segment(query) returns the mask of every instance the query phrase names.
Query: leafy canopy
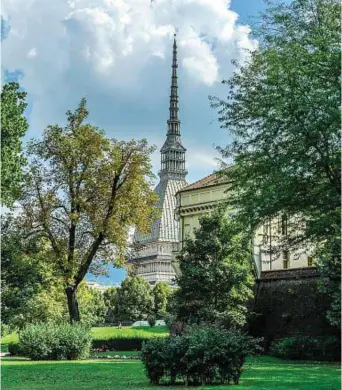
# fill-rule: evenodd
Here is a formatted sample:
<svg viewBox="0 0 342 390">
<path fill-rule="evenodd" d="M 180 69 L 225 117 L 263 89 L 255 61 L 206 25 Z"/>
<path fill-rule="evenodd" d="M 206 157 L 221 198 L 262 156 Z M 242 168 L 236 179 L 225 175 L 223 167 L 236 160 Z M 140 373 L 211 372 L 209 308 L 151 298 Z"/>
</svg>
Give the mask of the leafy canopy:
<svg viewBox="0 0 342 390">
<path fill-rule="evenodd" d="M 230 80 L 222 82 L 228 87 L 228 96 L 226 100 L 211 97 L 212 106 L 217 109 L 222 127 L 227 129 L 233 138 L 232 143 L 221 149 L 223 156 L 234 159 L 234 168 L 227 171 L 232 183 L 232 192 L 228 201 L 239 212 L 239 216 L 246 226 L 256 227 L 269 218 L 284 212 L 289 216 L 289 226 L 293 222 L 296 234 L 292 243 L 308 241 L 320 243 L 339 232 L 340 220 L 340 111 L 341 98 L 340 81 L 341 70 L 340 47 L 340 2 L 333 0 L 296 0 L 288 4 L 270 6 L 254 32 L 260 43 L 259 49 L 251 54 L 249 61 L 241 67 L 237 64 L 237 70 Z M 304 220 L 307 229 L 298 230 Z"/>
<path fill-rule="evenodd" d="M 143 231 L 147 231 L 156 212 L 155 207 L 156 198 L 151 187 L 152 178 L 150 156 L 154 148 L 148 146 L 146 140 L 125 142 L 106 138 L 104 132 L 96 127 L 84 122 L 88 115 L 85 99 L 82 99 L 75 112 L 67 111 L 67 126 L 51 125 L 45 130 L 42 139 L 31 141 L 28 147 L 28 157 L 29 161 L 25 189 L 20 199 L 21 212 L 17 219 L 18 225 L 30 236 L 43 237 L 48 241 L 53 253 L 57 276 L 62 280 L 67 295 L 71 320 L 79 321 L 79 316 L 76 298 L 77 287 L 88 272 L 94 271 L 102 264 L 111 262 L 121 266 L 124 262 L 129 228 L 134 225 Z"/>
<path fill-rule="evenodd" d="M 25 101 L 27 95 L 26 92 L 20 91 L 19 83 L 11 82 L 3 85 L 1 96 L 1 203 L 9 207 L 13 205 L 14 201 L 19 197 L 22 180 L 22 170 L 25 160 L 22 154 L 22 138 L 25 134 L 28 128 L 28 124 L 24 114 L 27 104 Z"/>
<path fill-rule="evenodd" d="M 250 237 L 241 230 L 241 225 L 231 217 L 227 217 L 219 211 L 210 216 L 204 216 L 200 221 L 200 228 L 196 230 L 194 239 L 188 239 L 178 258 L 180 270 L 180 275 L 177 279 L 178 289 L 175 294 L 176 303 L 175 307 L 178 319 L 188 324 L 215 323 L 229 327 L 242 326 L 245 322 L 247 310 L 246 306 L 249 299 L 253 296 L 252 289 L 254 282 L 252 270 L 250 244 Z"/>
<path fill-rule="evenodd" d="M 141 320 L 146 320 L 153 312 L 153 297 L 151 285 L 141 277 L 134 276 L 132 277 L 128 277 L 122 282 L 121 287 L 117 291 L 117 295 L 116 297 L 118 317 L 119 321 L 131 321 L 133 322 Z"/>
</svg>

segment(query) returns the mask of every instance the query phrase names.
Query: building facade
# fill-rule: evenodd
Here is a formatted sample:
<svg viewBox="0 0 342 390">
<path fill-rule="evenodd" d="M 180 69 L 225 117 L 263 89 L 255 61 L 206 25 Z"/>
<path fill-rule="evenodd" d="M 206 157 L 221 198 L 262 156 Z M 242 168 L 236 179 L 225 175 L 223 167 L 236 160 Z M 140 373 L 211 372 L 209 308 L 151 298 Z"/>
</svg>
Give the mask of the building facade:
<svg viewBox="0 0 342 390">
<path fill-rule="evenodd" d="M 205 214 L 214 210 L 218 205 L 222 204 L 229 194 L 229 184 L 228 180 L 216 174 L 212 174 L 180 190 L 176 195 L 176 205 L 175 216 L 179 224 L 179 243 L 173 253 L 173 265 L 176 273 L 178 270 L 178 266 L 176 258 L 183 245 L 183 243 L 186 237 L 193 237 L 193 231 L 200 226 L 199 222 L 199 218 Z M 314 266 L 314 260 L 308 249 L 300 248 L 289 250 L 283 250 L 278 247 L 283 236 L 290 234 L 287 228 L 287 221 L 285 216 L 279 216 L 279 218 L 275 218 L 258 228 L 253 239 L 252 247 L 253 249 L 253 260 L 256 276 L 259 278 L 268 271 L 277 271 L 293 269 L 300 269 Z"/>
<path fill-rule="evenodd" d="M 178 109 L 177 50 L 176 36 L 175 35 L 173 46 L 173 51 L 171 85 L 171 89 L 169 111 L 169 118 L 167 121 L 167 133 L 165 142 L 160 151 L 161 155 L 161 169 L 159 173 L 160 179 L 155 191 L 158 196 L 159 200 L 157 207 L 160 209 L 161 217 L 154 222 L 149 233 L 145 234 L 139 231 L 135 232 L 133 239 L 134 257 L 130 260 L 129 265 L 134 274 L 143 278 L 153 285 L 159 282 L 167 282 L 172 286 L 174 283 L 175 273 L 172 264 L 172 253 L 175 247 L 178 243 L 178 233 L 179 227 L 177 222 L 174 217 L 174 211 L 176 207 L 176 201 L 175 194 L 187 185 L 186 180 L 185 156 L 186 150 L 182 144 L 180 130 L 180 121 L 178 115 Z"/>
</svg>

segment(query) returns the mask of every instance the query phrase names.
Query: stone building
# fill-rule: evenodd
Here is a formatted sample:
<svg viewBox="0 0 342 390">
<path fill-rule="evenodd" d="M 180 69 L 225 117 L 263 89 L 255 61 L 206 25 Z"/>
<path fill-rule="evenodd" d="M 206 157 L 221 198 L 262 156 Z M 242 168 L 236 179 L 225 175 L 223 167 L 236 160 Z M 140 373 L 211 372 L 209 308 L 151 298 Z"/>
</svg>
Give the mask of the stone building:
<svg viewBox="0 0 342 390">
<path fill-rule="evenodd" d="M 224 201 L 228 195 L 229 183 L 227 179 L 214 173 L 194 183 L 179 190 L 176 196 L 176 205 L 175 216 L 179 225 L 179 243 L 175 248 L 173 255 L 173 261 L 174 269 L 178 272 L 176 257 L 183 244 L 184 240 L 187 236 L 192 238 L 194 229 L 200 227 L 199 218 L 206 213 L 210 212 Z M 313 259 L 308 250 L 303 248 L 299 248 L 290 250 L 277 250 L 277 246 L 281 240 L 282 236 L 290 234 L 287 228 L 287 221 L 284 215 L 267 222 L 256 231 L 252 244 L 253 252 L 253 262 L 257 279 L 261 277 L 262 272 L 265 277 L 265 272 L 307 268 L 313 266 Z"/>
<path fill-rule="evenodd" d="M 160 180 L 155 190 L 159 198 L 158 206 L 161 212 L 161 217 L 153 223 L 152 227 L 150 232 L 146 234 L 136 231 L 133 238 L 134 257 L 130 260 L 129 265 L 136 275 L 142 277 L 153 285 L 159 282 L 167 282 L 172 286 L 174 283 L 175 273 L 171 263 L 174 246 L 178 243 L 178 223 L 174 217 L 174 211 L 176 207 L 176 201 L 175 194 L 185 186 L 187 185 L 186 180 L 185 156 L 186 150 L 182 144 L 180 130 L 180 122 L 178 114 L 177 49 L 176 37 L 175 35 L 173 46 L 173 52 L 169 117 L 167 121 L 167 134 L 165 142 L 161 150 L 161 169 L 159 173 Z"/>
</svg>

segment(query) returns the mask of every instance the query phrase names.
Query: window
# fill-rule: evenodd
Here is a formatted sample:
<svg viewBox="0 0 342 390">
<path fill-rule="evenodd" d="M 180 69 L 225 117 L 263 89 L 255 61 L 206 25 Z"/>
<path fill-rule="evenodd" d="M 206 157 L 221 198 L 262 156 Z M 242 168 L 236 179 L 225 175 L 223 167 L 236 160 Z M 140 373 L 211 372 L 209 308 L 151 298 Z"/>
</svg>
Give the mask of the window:
<svg viewBox="0 0 342 390">
<path fill-rule="evenodd" d="M 283 267 L 284 269 L 288 269 L 289 267 L 289 251 L 285 250 L 284 252 L 283 250 Z"/>
<path fill-rule="evenodd" d="M 287 217 L 284 213 L 281 218 L 281 229 L 282 235 L 286 235 L 288 234 L 287 229 Z"/>
<path fill-rule="evenodd" d="M 313 262 L 314 264 L 313 260 L 313 257 L 312 256 L 308 256 L 308 267 L 313 267 Z"/>
</svg>

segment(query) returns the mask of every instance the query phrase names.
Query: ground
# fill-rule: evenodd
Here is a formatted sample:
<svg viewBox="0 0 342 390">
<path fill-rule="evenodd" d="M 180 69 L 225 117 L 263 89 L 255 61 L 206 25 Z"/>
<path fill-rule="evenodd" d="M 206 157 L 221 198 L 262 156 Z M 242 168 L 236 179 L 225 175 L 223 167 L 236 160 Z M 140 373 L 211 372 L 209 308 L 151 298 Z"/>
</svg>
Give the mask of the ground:
<svg viewBox="0 0 342 390">
<path fill-rule="evenodd" d="M 107 390 L 130 390 L 137 389 L 141 390 L 158 389 L 158 387 L 150 385 L 145 375 L 142 363 L 138 361 L 91 360 L 74 362 L 35 362 L 12 358 L 4 358 L 2 362 L 2 389 L 7 390 L 67 390 L 71 389 L 84 390 L 96 389 Z M 286 390 L 340 390 L 340 370 L 338 365 L 313 363 L 291 362 L 268 357 L 261 357 L 248 361 L 245 365 L 245 371 L 241 379 L 239 390 Z M 216 390 L 231 389 L 231 386 L 208 386 L 204 387 L 197 387 L 196 389 Z M 182 386 L 167 387 L 168 390 L 181 390 L 186 388 Z"/>
</svg>

